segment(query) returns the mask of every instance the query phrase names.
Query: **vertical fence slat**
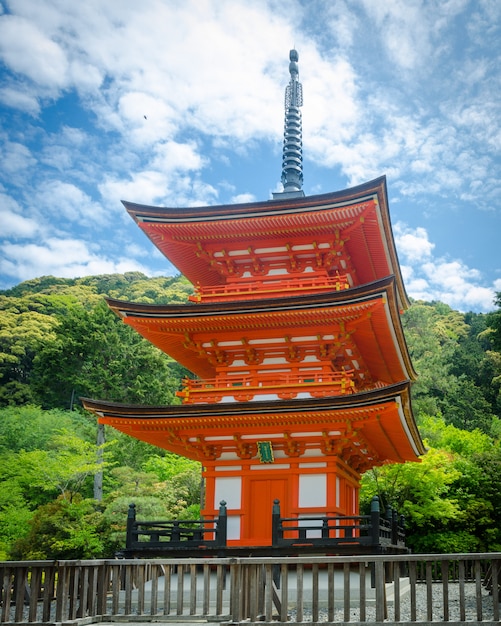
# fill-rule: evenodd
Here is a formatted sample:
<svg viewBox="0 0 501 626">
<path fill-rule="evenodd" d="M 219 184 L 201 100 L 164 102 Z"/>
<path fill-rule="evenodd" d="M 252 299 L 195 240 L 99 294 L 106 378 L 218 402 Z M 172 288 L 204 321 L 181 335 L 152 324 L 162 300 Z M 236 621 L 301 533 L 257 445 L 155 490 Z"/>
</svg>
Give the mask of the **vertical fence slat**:
<svg viewBox="0 0 501 626">
<path fill-rule="evenodd" d="M 170 615 L 171 609 L 171 594 L 172 572 L 172 566 L 169 564 L 164 567 L 164 583 L 163 606 L 163 615 Z"/>
<path fill-rule="evenodd" d="M 159 567 L 155 564 L 151 564 L 150 581 L 150 589 L 151 587 L 150 596 L 150 610 L 149 612 L 151 616 L 158 614 L 158 595 L 159 573 Z"/>
<path fill-rule="evenodd" d="M 416 595 L 417 573 L 417 564 L 413 561 L 409 563 L 409 572 L 410 594 L 410 620 L 414 622 L 416 621 L 417 609 Z"/>
<path fill-rule="evenodd" d="M 442 593 L 443 615 L 444 622 L 449 622 L 449 561 L 442 561 L 441 564 Z"/>
<path fill-rule="evenodd" d="M 304 571 L 302 563 L 298 563 L 296 570 L 296 586 L 297 592 L 296 613 L 296 622 L 302 622 L 304 617 L 303 590 L 304 581 L 303 576 Z"/>
<path fill-rule="evenodd" d="M 226 574 L 227 574 L 225 565 L 217 565 L 216 572 L 216 615 L 223 615 L 223 594 L 226 583 Z"/>
<path fill-rule="evenodd" d="M 211 581 L 211 573 L 209 565 L 206 563 L 204 563 L 203 568 L 203 581 L 204 579 L 203 588 L 202 613 L 204 617 L 209 615 L 210 611 L 210 603 Z"/>
<path fill-rule="evenodd" d="M 2 569 L 2 594 L 1 621 L 6 622 L 10 621 L 10 611 L 12 592 L 13 576 L 12 569 L 5 565 Z"/>
<path fill-rule="evenodd" d="M 125 566 L 125 603 L 124 607 L 125 615 L 130 615 L 132 611 L 132 597 L 133 577 L 134 573 L 133 566 Z"/>
<path fill-rule="evenodd" d="M 184 578 L 185 570 L 183 564 L 178 564 L 177 569 L 177 588 L 176 609 L 176 613 L 178 616 L 183 614 L 184 608 Z"/>
<path fill-rule="evenodd" d="M 344 618 L 346 622 L 350 621 L 350 607 L 351 603 L 350 590 L 350 567 L 349 563 L 343 563 L 343 587 L 344 591 L 343 596 Z"/>
<path fill-rule="evenodd" d="M 117 565 L 113 565 L 111 569 L 111 579 L 112 591 L 111 598 L 112 602 L 111 605 L 111 610 L 113 615 L 119 615 L 119 605 L 121 585 L 122 575 L 122 570 L 121 566 Z"/>
<path fill-rule="evenodd" d="M 272 572 L 273 564 L 266 564 L 265 569 L 265 620 L 271 623 L 273 615 L 273 570 Z"/>
<path fill-rule="evenodd" d="M 362 562 L 359 565 L 359 603 L 360 621 L 362 622 L 366 621 L 366 568 L 367 564 Z"/>
<path fill-rule="evenodd" d="M 37 621 L 37 617 L 39 598 L 41 598 L 41 590 L 42 572 L 42 568 L 38 567 L 33 567 L 31 573 L 29 602 L 28 621 L 31 622 Z"/>
<path fill-rule="evenodd" d="M 476 591 L 476 600 L 477 620 L 482 621 L 483 608 L 482 603 L 482 587 L 481 564 L 478 559 L 475 559 L 474 564 L 475 587 Z"/>
<path fill-rule="evenodd" d="M 375 587 L 376 609 L 376 622 L 381 622 L 385 621 L 386 611 L 385 576 L 385 569 L 383 561 L 377 561 L 375 564 Z"/>
<path fill-rule="evenodd" d="M 192 564 L 190 567 L 190 609 L 189 611 L 190 615 L 195 615 L 197 610 L 197 573 L 196 564 Z"/>
<path fill-rule="evenodd" d="M 491 573 L 492 591 L 491 591 L 493 606 L 493 617 L 495 621 L 499 621 L 500 616 L 499 605 L 499 601 L 500 591 L 499 586 L 501 581 L 499 581 L 499 562 L 496 558 L 491 561 Z"/>
<path fill-rule="evenodd" d="M 55 593 L 55 586 L 56 570 L 55 566 L 52 564 L 45 568 L 44 577 L 43 603 L 42 608 L 42 622 L 49 622 L 51 618 L 51 609 Z"/>
<path fill-rule="evenodd" d="M 76 617 L 81 618 L 85 616 L 84 608 L 85 604 L 86 578 L 87 572 L 85 568 L 79 567 L 78 566 L 73 568 L 67 568 L 66 574 L 68 591 L 66 603 L 67 607 L 65 613 L 66 617 L 70 620 Z"/>
<path fill-rule="evenodd" d="M 400 601 L 401 577 L 401 570 L 400 563 L 395 563 L 393 571 L 393 595 L 394 599 L 393 610 L 393 621 L 398 622 L 400 621 L 401 607 Z"/>
<path fill-rule="evenodd" d="M 460 613 L 460 621 L 465 621 L 465 614 L 466 616 L 465 607 L 465 564 L 463 560 L 461 560 L 458 565 L 459 567 L 459 591 Z"/>
<path fill-rule="evenodd" d="M 23 618 L 24 601 L 27 588 L 27 580 L 28 568 L 22 567 L 17 569 L 14 579 L 14 583 L 15 589 L 14 588 L 15 608 L 15 621 L 20 622 L 24 621 Z"/>
<path fill-rule="evenodd" d="M 145 609 L 145 564 L 138 564 L 136 568 L 136 572 L 135 581 L 137 588 L 137 615 L 144 615 Z"/>
<path fill-rule="evenodd" d="M 287 622 L 289 618 L 288 607 L 288 603 L 289 593 L 288 589 L 289 577 L 289 570 L 288 566 L 284 563 L 282 563 L 281 568 L 280 582 L 281 588 L 281 593 L 280 597 L 281 601 L 280 612 L 280 622 Z"/>
<path fill-rule="evenodd" d="M 316 562 L 312 567 L 312 622 L 318 622 L 319 618 L 319 568 Z"/>
<path fill-rule="evenodd" d="M 69 582 L 68 579 L 69 567 L 66 567 L 58 562 L 57 569 L 58 576 L 56 584 L 56 606 L 55 621 L 64 621 L 67 616 L 66 607 L 67 609 L 68 591 L 68 586 Z"/>
<path fill-rule="evenodd" d="M 334 566 L 331 562 L 327 566 L 327 618 L 329 622 L 334 621 L 335 609 L 335 583 L 334 585 L 335 577 Z"/>
<path fill-rule="evenodd" d="M 97 569 L 97 585 L 96 608 L 96 615 L 105 615 L 107 612 L 107 595 L 110 588 L 110 569 L 105 563 L 101 563 Z"/>
<path fill-rule="evenodd" d="M 433 572 L 432 570 L 433 566 L 433 562 L 428 561 L 425 565 L 425 573 L 426 595 L 426 604 L 427 620 L 432 622 L 433 618 Z"/>
</svg>

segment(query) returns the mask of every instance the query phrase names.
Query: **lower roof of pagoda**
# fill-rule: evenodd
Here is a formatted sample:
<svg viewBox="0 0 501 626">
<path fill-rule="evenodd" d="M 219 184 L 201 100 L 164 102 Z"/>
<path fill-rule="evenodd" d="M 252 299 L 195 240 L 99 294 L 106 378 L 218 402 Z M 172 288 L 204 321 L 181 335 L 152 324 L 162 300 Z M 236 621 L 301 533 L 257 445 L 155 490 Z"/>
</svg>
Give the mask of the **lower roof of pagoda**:
<svg viewBox="0 0 501 626">
<path fill-rule="evenodd" d="M 389 213 L 385 176 L 347 190 L 320 195 L 242 204 L 194 207 L 157 207 L 123 202 L 128 212 L 154 244 L 193 284 L 206 287 L 224 285 L 228 262 L 238 262 L 239 255 L 249 254 L 257 265 L 269 262 L 269 255 L 279 255 L 279 250 L 287 250 L 289 255 L 306 256 L 305 247 L 308 242 L 320 253 L 322 246 L 330 245 L 329 254 L 339 255 L 341 273 L 348 272 L 352 285 L 368 283 L 389 275 L 395 275 L 400 310 L 408 308 L 409 302 L 404 287 L 394 243 Z"/>
<path fill-rule="evenodd" d="M 326 354 L 342 368 L 359 370 L 363 380 L 385 385 L 416 378 L 408 352 L 397 307 L 395 285 L 393 276 L 367 285 L 343 291 L 268 300 L 172 305 L 145 305 L 108 299 L 109 306 L 127 323 L 148 340 L 200 378 L 208 379 L 217 375 L 218 362 L 228 362 L 249 350 L 267 355 L 280 348 L 279 342 L 289 341 L 291 349 L 305 350 L 305 346 Z"/>
<path fill-rule="evenodd" d="M 337 456 L 359 472 L 387 462 L 415 461 L 426 451 L 412 416 L 408 381 L 390 387 L 352 395 L 327 398 L 264 402 L 232 403 L 205 405 L 145 406 L 122 404 L 82 398 L 84 407 L 96 415 L 99 421 L 133 437 L 178 454 L 204 462 L 218 462 L 258 458 L 257 443 L 264 440 L 270 440 L 277 456 L 302 457 Z"/>
</svg>

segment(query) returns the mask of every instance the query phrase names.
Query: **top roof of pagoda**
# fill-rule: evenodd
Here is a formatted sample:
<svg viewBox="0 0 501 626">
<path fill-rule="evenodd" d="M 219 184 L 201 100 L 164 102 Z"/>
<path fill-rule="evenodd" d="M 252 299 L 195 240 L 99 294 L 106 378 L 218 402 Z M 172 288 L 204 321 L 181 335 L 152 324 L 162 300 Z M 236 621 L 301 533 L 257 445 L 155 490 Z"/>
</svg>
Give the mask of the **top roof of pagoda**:
<svg viewBox="0 0 501 626">
<path fill-rule="evenodd" d="M 400 310 L 408 308 L 409 304 L 403 283 L 393 237 L 387 199 L 386 180 L 385 176 L 349 189 L 320 195 L 290 198 L 243 204 L 185 207 L 157 207 L 124 202 L 127 211 L 159 250 L 195 285 L 216 286 L 224 283 L 225 279 L 218 265 L 218 255 L 242 253 L 241 248 L 257 257 L 265 251 L 283 248 L 289 250 L 308 241 L 320 247 L 328 242 L 350 267 L 354 286 L 369 283 L 391 275 L 395 276 Z"/>
</svg>

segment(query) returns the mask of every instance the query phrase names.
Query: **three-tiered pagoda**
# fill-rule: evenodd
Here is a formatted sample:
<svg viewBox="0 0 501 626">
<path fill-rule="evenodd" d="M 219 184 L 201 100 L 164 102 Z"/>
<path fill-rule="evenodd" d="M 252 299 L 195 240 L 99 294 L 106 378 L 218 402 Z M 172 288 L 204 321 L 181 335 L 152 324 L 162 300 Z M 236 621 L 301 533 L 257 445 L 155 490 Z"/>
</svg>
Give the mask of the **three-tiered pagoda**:
<svg viewBox="0 0 501 626">
<path fill-rule="evenodd" d="M 284 517 L 316 515 L 358 515 L 360 475 L 370 468 L 389 462 L 416 461 L 425 451 L 412 414 L 409 385 L 415 377 L 402 330 L 400 314 L 409 306 L 394 245 L 384 177 L 344 191 L 306 197 L 302 191 L 301 86 L 298 75 L 297 51 L 290 51 L 290 81 L 286 90 L 282 179 L 284 190 L 267 202 L 187 208 L 152 207 L 123 202 L 128 212 L 157 248 L 197 287 L 189 305 L 145 305 L 108 299 L 109 306 L 131 327 L 194 374 L 183 383 L 181 406 L 137 406 L 85 399 L 84 406 L 97 415 L 100 422 L 156 446 L 202 462 L 205 485 L 204 517 L 217 516 L 220 501 L 226 501 L 228 516 L 228 546 L 271 546 L 271 513 L 273 501 L 279 499 Z"/>
</svg>

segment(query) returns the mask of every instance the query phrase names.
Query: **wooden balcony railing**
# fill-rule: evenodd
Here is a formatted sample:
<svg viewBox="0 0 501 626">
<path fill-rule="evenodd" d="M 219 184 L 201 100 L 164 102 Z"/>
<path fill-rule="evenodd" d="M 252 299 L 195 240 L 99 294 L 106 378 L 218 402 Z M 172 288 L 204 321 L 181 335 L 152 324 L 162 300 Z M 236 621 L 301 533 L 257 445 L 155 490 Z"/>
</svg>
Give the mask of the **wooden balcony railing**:
<svg viewBox="0 0 501 626">
<path fill-rule="evenodd" d="M 193 520 L 141 521 L 136 519 L 136 508 L 134 504 L 129 505 L 126 536 L 126 547 L 119 555 L 129 557 L 198 555 L 202 549 L 206 554 L 224 556 L 230 554 L 244 555 L 248 552 L 270 550 L 277 554 L 294 554 L 300 548 L 329 551 L 336 547 L 347 553 L 346 546 L 354 553 L 380 552 L 390 549 L 394 552 L 406 551 L 404 521 L 389 507 L 383 515 L 380 511 L 379 499 L 376 495 L 371 502 L 371 515 L 351 516 L 337 516 L 311 515 L 286 518 L 280 516 L 280 500 L 274 500 L 272 511 L 272 533 L 269 539 L 269 548 L 261 546 L 246 549 L 241 546 L 227 546 L 227 516 L 226 501 L 221 501 L 217 517 Z"/>
<path fill-rule="evenodd" d="M 274 503 L 272 517 L 272 545 L 281 548 L 287 547 L 292 549 L 296 548 L 321 547 L 325 550 L 350 546 L 354 552 L 383 551 L 390 548 L 394 551 L 405 550 L 405 526 L 403 517 L 397 515 L 393 508 L 388 508 L 384 515 L 380 512 L 379 498 L 375 495 L 371 504 L 371 511 L 370 515 L 348 516 L 318 516 L 312 515 L 284 518 L 280 516 L 280 503 L 276 499 Z"/>
<path fill-rule="evenodd" d="M 330 372 L 324 373 L 318 372 L 301 375 L 295 373 L 279 375 L 275 373 L 243 376 L 222 376 L 217 378 L 200 380 L 187 378 L 183 380 L 183 389 L 175 394 L 183 399 L 183 403 L 214 403 L 221 402 L 224 397 L 232 397 L 237 401 L 252 401 L 256 395 L 264 394 L 268 395 L 274 394 L 281 399 L 292 399 L 301 393 L 307 393 L 312 397 L 321 397 L 354 393 L 355 387 L 352 370 L 341 372 Z"/>
<path fill-rule="evenodd" d="M 140 521 L 136 520 L 136 508 L 134 504 L 129 505 L 126 535 L 126 547 L 124 554 L 136 555 L 140 553 L 144 556 L 151 554 L 167 554 L 176 552 L 181 555 L 183 551 L 204 550 L 218 550 L 227 546 L 227 515 L 226 504 L 223 500 L 220 505 L 218 516 L 214 518 L 201 518 L 194 520 Z"/>
<path fill-rule="evenodd" d="M 265 297 L 286 297 L 292 295 L 315 293 L 326 291 L 338 291 L 349 289 L 350 285 L 346 275 L 328 276 L 324 277 L 314 276 L 310 277 L 304 276 L 300 277 L 285 275 L 251 280 L 242 279 L 238 282 L 233 282 L 222 285 L 207 287 L 198 287 L 193 295 L 188 296 L 192 302 L 208 302 L 228 300 L 253 299 Z"/>
</svg>

